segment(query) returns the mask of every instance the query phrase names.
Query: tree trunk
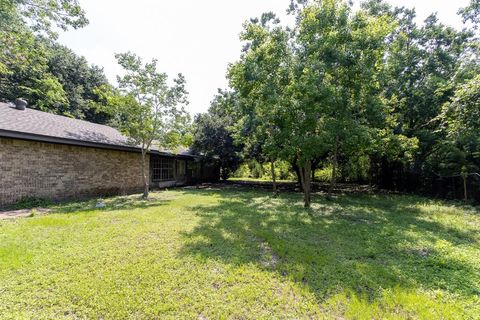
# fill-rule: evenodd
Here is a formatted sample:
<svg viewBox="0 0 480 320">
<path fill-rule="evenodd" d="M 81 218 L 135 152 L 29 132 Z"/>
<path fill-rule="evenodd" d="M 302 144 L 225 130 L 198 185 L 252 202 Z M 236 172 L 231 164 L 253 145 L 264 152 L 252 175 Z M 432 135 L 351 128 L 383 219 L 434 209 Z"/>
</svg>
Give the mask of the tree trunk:
<svg viewBox="0 0 480 320">
<path fill-rule="evenodd" d="M 332 162 L 332 172 L 331 181 L 328 193 L 328 196 L 331 196 L 332 193 L 336 183 L 337 170 L 338 162 L 338 153 L 339 143 L 339 139 L 340 138 L 336 137 Z"/>
<path fill-rule="evenodd" d="M 299 190 L 303 192 L 303 184 L 301 176 L 300 169 L 295 160 L 295 161 L 291 163 L 292 168 L 295 172 L 297 178 L 297 182 L 299 186 L 299 188 L 302 190 Z"/>
<path fill-rule="evenodd" d="M 311 200 L 311 162 L 307 161 L 304 166 L 299 168 L 300 176 L 301 178 L 304 197 L 304 207 L 306 208 L 310 208 Z"/>
<path fill-rule="evenodd" d="M 310 208 L 311 200 L 311 163 L 309 160 L 306 164 L 305 169 L 305 177 L 304 196 L 304 204 L 305 208 Z"/>
<path fill-rule="evenodd" d="M 147 176 L 146 169 L 146 151 L 142 151 L 142 174 L 143 182 L 144 186 L 143 199 L 148 199 L 149 193 L 149 177 Z"/>
<path fill-rule="evenodd" d="M 467 182 L 467 176 L 465 175 L 463 175 L 463 179 L 464 193 L 464 201 L 466 202 L 468 201 L 468 197 Z"/>
<path fill-rule="evenodd" d="M 277 193 L 277 188 L 276 179 L 275 168 L 274 161 L 272 158 L 271 163 L 271 171 L 273 187 L 273 192 L 275 196 Z"/>
</svg>

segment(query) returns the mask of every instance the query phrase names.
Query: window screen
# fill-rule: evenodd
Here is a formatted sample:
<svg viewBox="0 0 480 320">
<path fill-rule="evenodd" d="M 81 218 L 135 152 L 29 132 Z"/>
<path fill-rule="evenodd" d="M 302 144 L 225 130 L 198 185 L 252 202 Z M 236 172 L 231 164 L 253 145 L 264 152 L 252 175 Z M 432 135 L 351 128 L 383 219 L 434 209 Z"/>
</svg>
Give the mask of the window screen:
<svg viewBox="0 0 480 320">
<path fill-rule="evenodd" d="M 162 181 L 174 180 L 174 159 L 166 158 L 155 158 L 153 159 L 152 170 L 152 180 L 153 182 Z"/>
</svg>

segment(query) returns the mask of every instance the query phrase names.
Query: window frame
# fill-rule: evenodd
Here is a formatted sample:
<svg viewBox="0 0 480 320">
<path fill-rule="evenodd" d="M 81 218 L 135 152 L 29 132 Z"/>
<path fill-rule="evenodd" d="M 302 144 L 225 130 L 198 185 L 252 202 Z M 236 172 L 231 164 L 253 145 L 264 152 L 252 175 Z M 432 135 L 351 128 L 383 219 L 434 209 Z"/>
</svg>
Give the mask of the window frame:
<svg viewBox="0 0 480 320">
<path fill-rule="evenodd" d="M 152 161 L 152 167 L 151 165 L 152 174 L 151 178 L 152 182 L 156 182 L 173 181 L 175 180 L 175 159 L 166 157 L 155 157 L 151 159 Z"/>
</svg>

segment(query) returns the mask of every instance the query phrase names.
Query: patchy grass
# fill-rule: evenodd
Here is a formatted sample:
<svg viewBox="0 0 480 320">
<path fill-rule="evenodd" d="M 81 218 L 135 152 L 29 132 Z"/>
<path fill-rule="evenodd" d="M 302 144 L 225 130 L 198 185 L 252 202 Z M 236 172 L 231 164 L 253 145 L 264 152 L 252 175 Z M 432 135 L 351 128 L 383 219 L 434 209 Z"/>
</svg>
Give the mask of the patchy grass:
<svg viewBox="0 0 480 320">
<path fill-rule="evenodd" d="M 221 190 L 179 190 L 154 193 L 152 201 L 140 201 L 137 196 L 105 199 L 106 208 L 95 209 L 96 201 L 66 204 L 51 208 L 52 214 L 0 221 L 0 319 L 77 319 L 81 318 L 110 319 L 149 319 L 188 318 L 199 319 L 316 318 L 381 319 L 385 318 L 456 319 L 477 319 L 480 312 L 480 213 L 474 209 L 416 197 L 384 195 L 341 195 L 330 201 L 316 195 L 311 211 L 302 209 L 301 194 L 284 194 L 272 199 L 269 191 L 251 191 L 232 188 Z"/>
</svg>

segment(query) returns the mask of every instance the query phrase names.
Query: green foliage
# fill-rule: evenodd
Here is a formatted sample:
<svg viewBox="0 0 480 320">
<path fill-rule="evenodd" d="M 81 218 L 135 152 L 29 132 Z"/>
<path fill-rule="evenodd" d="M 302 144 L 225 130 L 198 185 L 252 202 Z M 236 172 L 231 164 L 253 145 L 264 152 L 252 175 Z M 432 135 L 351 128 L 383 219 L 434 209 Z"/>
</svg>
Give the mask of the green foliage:
<svg viewBox="0 0 480 320">
<path fill-rule="evenodd" d="M 193 143 L 193 126 L 190 114 L 186 112 L 182 112 L 175 117 L 177 118 L 173 122 L 173 126 L 166 134 L 164 141 L 164 147 L 170 150 L 174 151 L 179 149 L 183 147 L 184 148 L 190 147 Z"/>
<path fill-rule="evenodd" d="M 455 92 L 452 100 L 444 105 L 443 111 L 441 116 L 445 130 L 446 130 L 449 137 L 455 140 L 471 139 L 475 140 L 480 136 L 478 135 L 480 128 L 480 75 L 477 75 L 476 77 L 459 86 Z"/>
<path fill-rule="evenodd" d="M 317 181 L 324 182 L 328 182 L 331 180 L 333 173 L 332 166 L 330 163 L 322 168 L 315 171 L 315 180 Z"/>
<path fill-rule="evenodd" d="M 63 89 L 63 86 L 59 82 L 57 78 L 53 77 L 47 77 L 49 78 L 38 79 L 34 79 L 32 87 L 26 87 L 20 86 L 19 89 L 23 90 L 24 94 L 20 96 L 25 96 L 31 101 L 36 101 L 35 107 L 43 111 L 51 110 L 52 106 L 56 106 L 59 104 L 65 104 L 68 102 L 66 94 Z"/>
<path fill-rule="evenodd" d="M 126 74 L 118 77 L 119 89 L 111 99 L 110 105 L 113 110 L 118 128 L 131 139 L 133 144 L 141 146 L 143 150 L 149 150 L 154 141 L 161 146 L 166 142 L 169 134 L 183 118 L 185 113 L 183 106 L 188 103 L 185 87 L 185 78 L 180 73 L 171 87 L 167 84 L 168 75 L 157 71 L 157 60 L 153 60 L 144 64 L 140 58 L 131 52 L 116 55 L 119 64 L 125 70 Z"/>
<path fill-rule="evenodd" d="M 231 176 L 231 177 L 236 178 L 247 178 L 251 176 L 250 170 L 249 166 L 247 162 L 243 162 L 238 168 Z"/>
<path fill-rule="evenodd" d="M 244 25 L 244 30 L 239 38 L 246 43 L 240 61 L 230 66 L 228 75 L 231 85 L 238 93 L 238 115 L 240 119 L 235 127 L 235 138 L 245 145 L 245 154 L 261 161 L 270 160 L 281 158 L 282 149 L 278 146 L 283 143 L 285 133 L 283 129 L 285 124 L 282 115 L 284 92 L 289 81 L 289 71 L 288 65 L 291 59 L 291 49 L 288 45 L 289 33 L 279 25 L 279 20 L 271 13 L 266 13 L 259 19 L 253 19 Z"/>
<path fill-rule="evenodd" d="M 238 137 L 248 146 L 256 146 L 263 158 L 269 160 L 281 159 L 292 162 L 298 167 L 305 196 L 305 206 L 308 206 L 311 170 L 312 164 L 329 156 L 333 158 L 334 176 L 340 153 L 347 157 L 357 157 L 359 152 L 367 152 L 383 123 L 384 105 L 381 97 L 382 63 L 386 50 L 385 37 L 392 32 L 394 25 L 391 17 L 371 15 L 365 10 L 354 12 L 345 1 L 323 1 L 303 2 L 301 7 L 296 7 L 297 24 L 293 32 L 281 27 L 273 14 L 266 14 L 245 24 L 241 38 L 246 44 L 240 61 L 230 66 L 229 73 L 230 84 L 239 94 L 241 119 L 237 125 Z"/>
<path fill-rule="evenodd" d="M 102 68 L 93 65 L 89 65 L 86 59 L 78 56 L 72 51 L 64 46 L 51 42 L 47 42 L 46 45 L 49 51 L 48 70 L 61 84 L 68 101 L 56 101 L 56 103 L 49 105 L 49 110 L 59 114 L 64 114 L 96 123 L 107 123 L 111 117 L 105 112 L 100 112 L 95 105 L 102 105 L 99 95 L 95 93 L 97 89 L 109 85 Z"/>
<path fill-rule="evenodd" d="M 459 10 L 459 13 L 462 17 L 465 23 L 469 21 L 473 23 L 475 28 L 478 29 L 478 25 L 480 22 L 480 1 L 478 0 L 471 0 L 469 5 L 466 7 Z"/>
<path fill-rule="evenodd" d="M 219 91 L 212 102 L 208 113 L 204 114 L 200 114 L 195 117 L 194 126 L 192 149 L 195 153 L 200 154 L 208 158 L 216 159 L 220 165 L 222 179 L 226 180 L 237 169 L 241 162 L 240 152 L 243 147 L 235 142 L 231 128 L 235 123 L 234 109 L 237 102 L 237 97 L 230 92 Z"/>
<path fill-rule="evenodd" d="M 149 178 L 146 155 L 154 144 L 159 150 L 171 147 L 171 144 L 181 140 L 175 133 L 179 133 L 186 123 L 190 123 L 183 106 L 188 103 L 185 87 L 185 79 L 181 73 L 173 81 L 173 85 L 167 84 L 168 77 L 166 73 L 162 73 L 157 70 L 157 59 L 144 64 L 141 58 L 130 52 L 115 55 L 119 64 L 124 69 L 125 75 L 117 77 L 119 89 L 104 87 L 95 92 L 100 95 L 108 107 L 104 110 L 110 112 L 113 117 L 113 124 L 131 140 L 131 144 L 140 148 L 142 152 L 142 175 L 144 186 L 144 197 L 147 198 L 149 193 Z"/>
<path fill-rule="evenodd" d="M 0 71 L 0 99 L 7 101 L 12 101 L 21 96 L 28 101 L 31 108 L 100 123 L 106 123 L 109 119 L 108 114 L 97 112 L 96 106 L 100 104 L 99 98 L 94 92 L 99 87 L 109 85 L 102 69 L 95 66 L 90 66 L 86 60 L 65 47 L 54 42 L 56 34 L 54 30 L 60 28 L 65 30 L 69 27 L 78 28 L 86 25 L 87 21 L 84 13 L 76 0 L 57 1 L 35 0 L 0 0 Z"/>
<path fill-rule="evenodd" d="M 280 160 L 278 160 L 274 162 L 275 174 L 276 178 L 280 180 L 294 180 L 295 176 L 295 175 L 292 170 L 290 163 L 286 161 Z M 265 163 L 261 166 L 263 167 L 264 176 L 266 176 L 268 180 L 272 180 L 272 176 L 271 172 L 270 163 Z"/>
<path fill-rule="evenodd" d="M 14 206 L 13 207 L 14 210 L 26 209 L 39 208 L 45 208 L 51 206 L 52 206 L 53 202 L 51 200 L 40 198 L 25 197 L 20 200 L 20 201 L 16 202 Z"/>
<path fill-rule="evenodd" d="M 54 29 L 59 28 L 66 31 L 70 26 L 76 29 L 86 26 L 88 23 L 85 13 L 80 6 L 78 0 L 0 0 L 0 29 L 12 32 L 16 30 L 16 24 L 28 25 L 34 32 L 43 33 L 51 37 L 58 36 Z"/>
<path fill-rule="evenodd" d="M 259 179 L 263 180 L 272 181 L 271 168 L 271 163 L 259 163 L 256 159 L 242 163 L 232 176 L 235 178 L 248 178 Z M 281 180 L 294 180 L 294 174 L 289 163 L 285 161 L 278 160 L 274 162 L 275 170 L 275 175 L 276 179 Z"/>
<path fill-rule="evenodd" d="M 451 100 L 444 105 L 439 120 L 441 123 L 441 132 L 449 139 L 440 143 L 438 148 L 429 159 L 432 166 L 437 165 L 441 173 L 454 174 L 458 174 L 465 169 L 470 173 L 480 169 L 480 75 L 459 86 L 455 92 Z"/>
</svg>

